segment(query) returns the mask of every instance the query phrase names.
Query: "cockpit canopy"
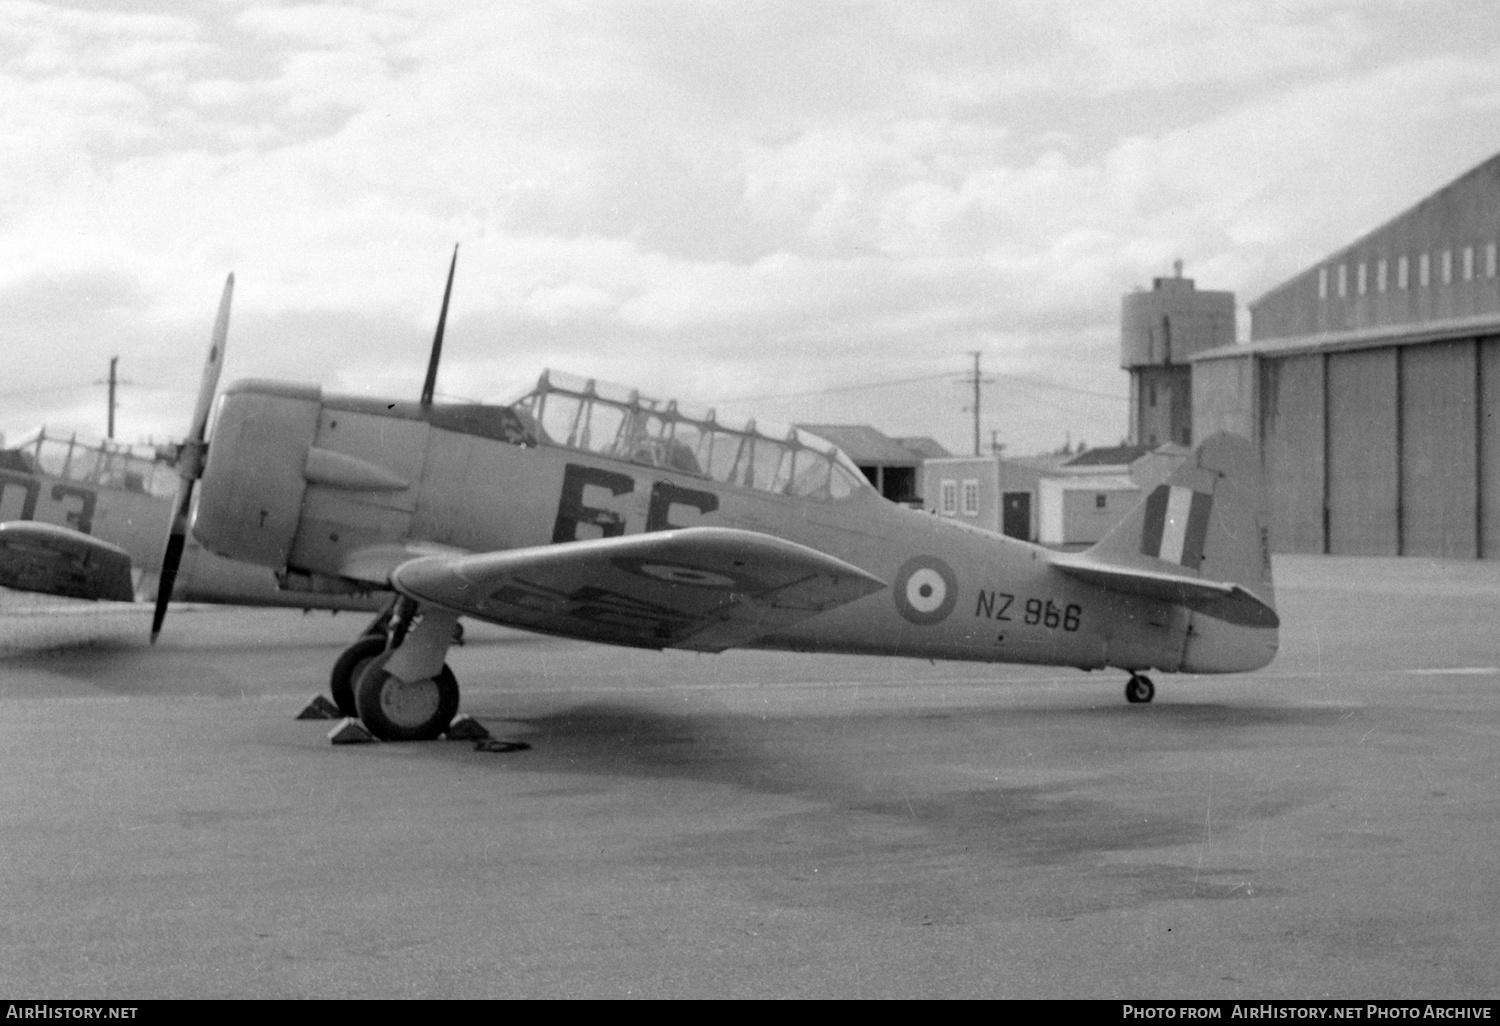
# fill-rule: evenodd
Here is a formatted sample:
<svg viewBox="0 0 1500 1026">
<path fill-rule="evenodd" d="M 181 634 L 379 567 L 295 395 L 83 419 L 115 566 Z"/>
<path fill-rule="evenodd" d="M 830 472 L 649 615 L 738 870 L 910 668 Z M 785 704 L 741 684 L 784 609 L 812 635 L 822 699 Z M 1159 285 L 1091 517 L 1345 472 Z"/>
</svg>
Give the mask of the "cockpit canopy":
<svg viewBox="0 0 1500 1026">
<path fill-rule="evenodd" d="M 680 407 L 677 402 L 648 399 L 633 390 L 553 371 L 544 371 L 535 389 L 513 405 L 534 417 L 546 441 L 580 451 L 711 479 L 722 484 L 811 499 L 843 500 L 870 486 L 853 462 L 834 444 L 798 429 L 718 416 L 712 408 L 701 412 Z"/>
<path fill-rule="evenodd" d="M 50 435 L 40 429 L 30 433 L 13 446 L 0 451 L 0 468 L 35 474 L 45 474 L 88 486 L 119 489 L 162 497 L 172 497 L 178 484 L 178 477 L 151 447 L 128 445 L 106 440 L 82 440 L 75 434 L 69 437 Z"/>
</svg>

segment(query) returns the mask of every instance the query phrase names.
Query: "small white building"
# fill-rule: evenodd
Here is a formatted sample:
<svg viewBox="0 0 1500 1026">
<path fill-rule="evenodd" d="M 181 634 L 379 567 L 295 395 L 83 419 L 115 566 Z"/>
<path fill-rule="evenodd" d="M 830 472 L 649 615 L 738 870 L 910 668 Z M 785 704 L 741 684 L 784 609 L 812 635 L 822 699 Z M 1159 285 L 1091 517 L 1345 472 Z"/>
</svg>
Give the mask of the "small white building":
<svg viewBox="0 0 1500 1026">
<path fill-rule="evenodd" d="M 923 505 L 929 511 L 1014 537 L 1056 547 L 1083 547 L 1096 542 L 1152 488 L 1164 481 L 1181 463 L 1189 451 L 1183 446 L 1167 445 L 1154 450 L 1131 446 L 1092 450 L 1073 456 L 1061 455 L 1015 458 L 985 457 L 956 457 L 928 460 L 924 466 Z"/>
<path fill-rule="evenodd" d="M 1038 540 L 1041 544 L 1058 547 L 1083 547 L 1097 542 L 1141 499 L 1141 488 L 1126 474 L 1108 474 L 1104 475 L 1043 477 L 1039 482 L 1039 523 Z"/>
</svg>

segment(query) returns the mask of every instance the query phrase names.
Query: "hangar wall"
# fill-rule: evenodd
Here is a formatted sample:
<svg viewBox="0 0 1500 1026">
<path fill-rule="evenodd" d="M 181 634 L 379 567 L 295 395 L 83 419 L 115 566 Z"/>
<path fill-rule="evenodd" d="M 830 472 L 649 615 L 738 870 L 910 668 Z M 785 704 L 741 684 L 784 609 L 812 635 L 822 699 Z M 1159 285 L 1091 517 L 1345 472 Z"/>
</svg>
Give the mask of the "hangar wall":
<svg viewBox="0 0 1500 1026">
<path fill-rule="evenodd" d="M 1198 438 L 1217 430 L 1237 431 L 1257 443 L 1271 495 L 1274 551 L 1500 559 L 1500 155 L 1496 155 L 1363 237 L 1311 266 L 1250 304 L 1251 340 L 1192 356 L 1193 433 Z"/>
</svg>

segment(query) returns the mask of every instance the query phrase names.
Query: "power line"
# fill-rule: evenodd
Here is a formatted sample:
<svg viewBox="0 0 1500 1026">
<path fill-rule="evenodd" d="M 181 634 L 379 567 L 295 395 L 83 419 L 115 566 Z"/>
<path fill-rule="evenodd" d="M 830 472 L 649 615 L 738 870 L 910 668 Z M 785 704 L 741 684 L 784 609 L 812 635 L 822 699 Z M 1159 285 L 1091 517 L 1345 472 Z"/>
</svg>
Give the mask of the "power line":
<svg viewBox="0 0 1500 1026">
<path fill-rule="evenodd" d="M 779 393 L 750 396 L 734 396 L 709 401 L 725 403 L 730 402 L 751 402 L 810 397 L 912 384 L 949 378 L 952 372 L 844 386 L 840 386 L 790 393 Z M 1127 403 L 1129 397 L 1079 388 L 1001 371 L 991 372 L 984 378 L 982 383 L 991 383 L 998 379 L 1003 379 L 1040 388 L 1045 388 L 1069 393 Z M 963 381 L 968 384 L 972 379 L 966 376 Z"/>
<path fill-rule="evenodd" d="M 1029 385 L 1098 398 L 1108 399 L 1121 402 L 1128 402 L 1128 396 L 1106 393 L 1063 385 L 1051 382 L 1003 372 L 996 372 L 997 377 L 1004 378 Z"/>
<path fill-rule="evenodd" d="M 733 402 L 750 402 L 809 397 L 896 386 L 935 380 L 950 377 L 951 371 L 935 374 L 878 382 L 841 386 L 791 393 L 781 393 L 752 396 L 738 396 L 721 398 L 713 401 L 722 403 Z"/>
</svg>

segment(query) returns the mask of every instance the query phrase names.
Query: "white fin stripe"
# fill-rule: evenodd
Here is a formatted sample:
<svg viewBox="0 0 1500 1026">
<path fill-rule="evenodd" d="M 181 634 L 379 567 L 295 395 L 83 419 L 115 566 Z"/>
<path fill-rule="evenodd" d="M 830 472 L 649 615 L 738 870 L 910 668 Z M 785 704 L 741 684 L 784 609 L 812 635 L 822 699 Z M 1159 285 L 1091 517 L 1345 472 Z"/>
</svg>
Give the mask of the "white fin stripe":
<svg viewBox="0 0 1500 1026">
<path fill-rule="evenodd" d="M 1170 489 L 1163 528 L 1160 559 L 1181 565 L 1185 546 L 1189 516 L 1194 491 L 1190 488 L 1173 485 Z"/>
</svg>

